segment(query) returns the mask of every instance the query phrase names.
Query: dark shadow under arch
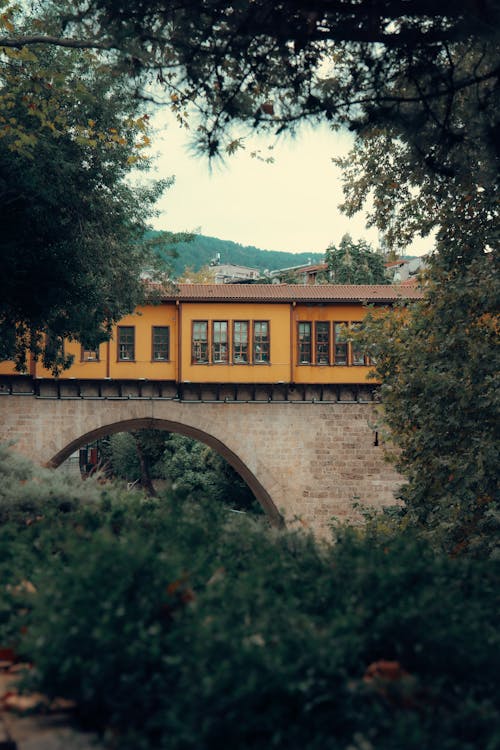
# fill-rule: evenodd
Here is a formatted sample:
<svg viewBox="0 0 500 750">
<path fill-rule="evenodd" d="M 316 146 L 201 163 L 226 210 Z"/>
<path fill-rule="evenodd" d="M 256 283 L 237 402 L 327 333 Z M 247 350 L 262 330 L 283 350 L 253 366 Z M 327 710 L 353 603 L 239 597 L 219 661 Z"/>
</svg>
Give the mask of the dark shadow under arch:
<svg viewBox="0 0 500 750">
<path fill-rule="evenodd" d="M 50 468 L 56 468 L 62 463 L 75 451 L 82 446 L 102 437 L 115 433 L 146 429 L 163 430 L 180 434 L 187 437 L 193 438 L 211 447 L 229 463 L 248 485 L 272 523 L 278 527 L 284 527 L 284 520 L 267 491 L 239 457 L 222 442 L 208 433 L 181 423 L 165 419 L 151 418 L 137 418 L 114 423 L 94 429 L 72 441 L 56 454 L 45 465 Z"/>
</svg>

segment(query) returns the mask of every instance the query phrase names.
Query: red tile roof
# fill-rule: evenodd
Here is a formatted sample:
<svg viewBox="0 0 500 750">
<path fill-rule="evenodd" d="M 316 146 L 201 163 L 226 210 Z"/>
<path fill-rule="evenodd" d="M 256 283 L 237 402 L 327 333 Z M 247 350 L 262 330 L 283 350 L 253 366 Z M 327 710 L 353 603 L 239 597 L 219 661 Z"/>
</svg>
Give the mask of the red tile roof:
<svg viewBox="0 0 500 750">
<path fill-rule="evenodd" d="M 393 302 L 399 300 L 413 300 L 422 298 L 422 292 L 418 289 L 396 285 L 304 285 L 282 284 L 180 284 L 170 293 L 166 292 L 163 297 L 164 301 L 194 301 L 237 302 L 241 301 L 278 303 L 289 302 L 367 302 Z"/>
</svg>

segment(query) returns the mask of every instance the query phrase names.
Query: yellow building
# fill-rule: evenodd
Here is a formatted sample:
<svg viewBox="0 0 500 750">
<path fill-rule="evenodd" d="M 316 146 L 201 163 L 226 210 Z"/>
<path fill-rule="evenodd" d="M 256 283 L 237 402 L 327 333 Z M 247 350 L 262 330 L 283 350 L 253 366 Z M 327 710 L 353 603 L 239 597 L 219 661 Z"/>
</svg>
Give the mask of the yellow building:
<svg viewBox="0 0 500 750">
<path fill-rule="evenodd" d="M 74 357 L 72 366 L 60 374 L 59 379 L 98 380 L 147 380 L 183 383 L 323 383 L 365 383 L 370 367 L 368 357 L 346 338 L 346 330 L 361 323 L 366 313 L 366 305 L 389 305 L 399 300 L 410 301 L 421 297 L 420 291 L 414 288 L 384 285 L 371 286 L 335 285 L 300 286 L 296 285 L 180 284 L 176 292 L 165 296 L 160 303 L 143 306 L 121 320 L 114 329 L 112 338 L 94 351 L 86 351 L 77 342 L 66 342 L 65 353 Z M 52 378 L 51 373 L 38 362 L 31 362 L 29 374 L 36 378 Z M 0 364 L 0 375 L 15 374 L 12 363 L 4 362 Z"/>
</svg>

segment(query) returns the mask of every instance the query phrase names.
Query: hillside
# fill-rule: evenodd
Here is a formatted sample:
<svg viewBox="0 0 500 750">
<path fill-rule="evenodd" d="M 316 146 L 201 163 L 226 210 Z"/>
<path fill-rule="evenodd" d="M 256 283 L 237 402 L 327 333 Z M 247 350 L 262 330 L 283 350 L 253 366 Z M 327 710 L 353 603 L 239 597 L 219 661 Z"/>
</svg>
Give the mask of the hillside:
<svg viewBox="0 0 500 750">
<path fill-rule="evenodd" d="M 170 260 L 175 275 L 181 274 L 186 267 L 191 267 L 196 271 L 209 263 L 219 252 L 221 263 L 230 263 L 242 265 L 258 269 L 262 271 L 275 269 L 323 261 L 324 253 L 295 253 L 264 250 L 251 246 L 244 246 L 235 242 L 202 235 L 196 235 L 192 242 L 183 242 L 173 245 L 166 245 L 158 251 L 168 261 Z M 172 264 L 169 251 L 174 247 L 178 254 Z"/>
</svg>

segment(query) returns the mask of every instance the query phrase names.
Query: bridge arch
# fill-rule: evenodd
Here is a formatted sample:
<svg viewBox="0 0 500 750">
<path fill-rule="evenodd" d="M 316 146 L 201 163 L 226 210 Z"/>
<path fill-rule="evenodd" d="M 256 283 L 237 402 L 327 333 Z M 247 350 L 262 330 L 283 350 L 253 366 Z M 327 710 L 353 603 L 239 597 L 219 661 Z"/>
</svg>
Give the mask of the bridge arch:
<svg viewBox="0 0 500 750">
<path fill-rule="evenodd" d="M 212 435 L 198 428 L 178 422 L 162 418 L 140 417 L 142 418 L 127 419 L 100 426 L 85 433 L 67 444 L 47 461 L 45 465 L 49 468 L 57 468 L 75 451 L 81 447 L 107 435 L 144 429 L 162 430 L 179 434 L 199 441 L 207 445 L 224 458 L 235 470 L 247 484 L 273 525 L 280 527 L 284 527 L 284 520 L 268 492 L 239 456 L 220 440 Z"/>
<path fill-rule="evenodd" d="M 297 521 L 318 534 L 329 537 L 332 516 L 339 519 L 358 519 L 357 503 L 378 508 L 394 504 L 394 492 L 403 480 L 386 461 L 373 433 L 373 403 L 344 402 L 270 401 L 204 401 L 164 397 L 130 396 L 125 388 L 120 395 L 69 395 L 61 386 L 61 394 L 38 396 L 35 389 L 0 396 L 0 439 L 13 443 L 16 450 L 42 465 L 57 466 L 81 445 L 107 434 L 142 428 L 163 429 L 200 440 L 225 458 L 247 483 L 271 520 L 277 525 Z"/>
</svg>

